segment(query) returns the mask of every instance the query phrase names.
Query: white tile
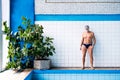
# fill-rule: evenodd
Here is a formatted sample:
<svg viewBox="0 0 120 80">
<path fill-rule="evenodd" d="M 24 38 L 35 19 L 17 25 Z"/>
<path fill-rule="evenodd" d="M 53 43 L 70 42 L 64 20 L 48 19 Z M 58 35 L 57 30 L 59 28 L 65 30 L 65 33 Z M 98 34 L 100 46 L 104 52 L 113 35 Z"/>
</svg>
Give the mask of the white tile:
<svg viewBox="0 0 120 80">
<path fill-rule="evenodd" d="M 64 66 L 70 67 L 75 66 L 73 67 L 80 66 L 81 66 L 81 57 L 82 55 L 80 49 L 79 51 L 80 44 L 81 34 L 83 30 L 84 25 L 88 24 L 89 23 L 91 30 L 94 31 L 97 41 L 97 42 L 94 49 L 94 56 L 95 60 L 94 65 L 100 67 L 107 67 L 116 66 L 120 66 L 120 62 L 119 64 L 120 58 L 119 59 L 120 53 L 120 36 L 120 26 L 119 28 L 120 22 L 118 21 L 113 21 L 115 22 L 109 21 L 96 21 L 98 22 L 91 21 L 85 21 L 81 22 L 77 21 L 78 22 L 72 21 L 56 21 L 58 22 L 52 21 L 49 22 L 45 21 L 46 22 L 42 21 L 43 22 L 37 21 L 36 23 L 42 24 L 44 27 L 45 34 L 54 38 L 54 42 L 56 50 L 56 54 L 54 56 L 50 57 L 52 59 L 53 65 L 53 66 L 66 67 Z M 87 53 L 86 60 L 86 66 L 89 66 L 89 56 Z"/>
</svg>

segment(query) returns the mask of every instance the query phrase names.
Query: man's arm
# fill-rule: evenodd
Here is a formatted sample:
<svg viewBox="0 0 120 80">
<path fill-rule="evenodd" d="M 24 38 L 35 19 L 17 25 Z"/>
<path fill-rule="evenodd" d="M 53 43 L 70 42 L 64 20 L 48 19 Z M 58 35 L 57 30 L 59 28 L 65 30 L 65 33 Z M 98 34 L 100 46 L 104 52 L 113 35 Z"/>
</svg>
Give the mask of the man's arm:
<svg viewBox="0 0 120 80">
<path fill-rule="evenodd" d="M 80 50 L 81 50 L 84 38 L 83 39 L 83 35 L 82 33 L 82 38 L 80 44 Z"/>
<path fill-rule="evenodd" d="M 93 34 L 93 45 L 94 47 L 96 43 L 96 39 L 94 33 Z"/>
</svg>

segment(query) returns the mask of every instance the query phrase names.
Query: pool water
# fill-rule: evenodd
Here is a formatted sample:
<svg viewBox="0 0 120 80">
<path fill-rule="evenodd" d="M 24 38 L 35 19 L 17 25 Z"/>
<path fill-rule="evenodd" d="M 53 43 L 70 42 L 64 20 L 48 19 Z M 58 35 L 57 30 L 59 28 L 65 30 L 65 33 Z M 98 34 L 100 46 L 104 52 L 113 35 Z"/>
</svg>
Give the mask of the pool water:
<svg viewBox="0 0 120 80">
<path fill-rule="evenodd" d="M 120 70 L 34 70 L 23 80 L 120 80 Z"/>
</svg>

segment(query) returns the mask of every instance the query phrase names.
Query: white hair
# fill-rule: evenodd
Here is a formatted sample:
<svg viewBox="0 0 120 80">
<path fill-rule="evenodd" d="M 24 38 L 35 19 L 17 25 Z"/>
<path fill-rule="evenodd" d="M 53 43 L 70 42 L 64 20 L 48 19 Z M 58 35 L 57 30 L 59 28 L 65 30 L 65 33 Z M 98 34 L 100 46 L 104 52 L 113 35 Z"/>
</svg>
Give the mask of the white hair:
<svg viewBox="0 0 120 80">
<path fill-rule="evenodd" d="M 85 25 L 85 29 L 89 29 L 89 25 Z"/>
</svg>

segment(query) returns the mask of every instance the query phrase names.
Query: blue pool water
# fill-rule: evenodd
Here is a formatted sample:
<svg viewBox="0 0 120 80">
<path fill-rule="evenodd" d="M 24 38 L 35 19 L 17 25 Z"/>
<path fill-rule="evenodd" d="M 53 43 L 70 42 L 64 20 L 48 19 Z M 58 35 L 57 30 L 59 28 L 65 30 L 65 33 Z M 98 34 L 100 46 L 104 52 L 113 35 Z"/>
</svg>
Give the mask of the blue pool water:
<svg viewBox="0 0 120 80">
<path fill-rule="evenodd" d="M 30 73 L 24 80 L 120 80 L 120 70 L 32 70 Z"/>
</svg>

